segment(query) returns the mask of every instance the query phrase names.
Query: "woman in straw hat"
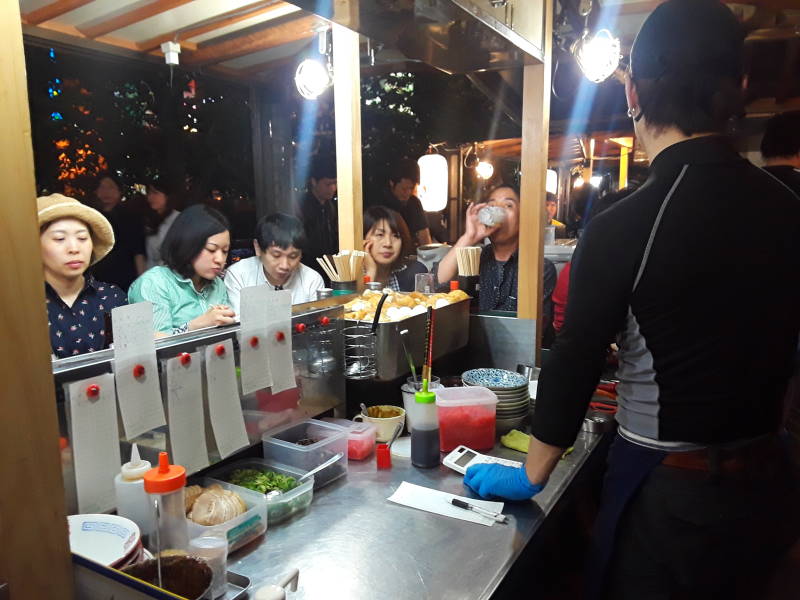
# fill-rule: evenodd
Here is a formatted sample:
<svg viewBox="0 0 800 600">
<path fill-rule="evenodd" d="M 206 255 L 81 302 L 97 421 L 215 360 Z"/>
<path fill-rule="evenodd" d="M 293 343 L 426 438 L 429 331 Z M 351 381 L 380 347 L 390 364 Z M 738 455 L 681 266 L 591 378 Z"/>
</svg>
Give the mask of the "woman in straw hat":
<svg viewBox="0 0 800 600">
<path fill-rule="evenodd" d="M 102 214 L 72 198 L 57 194 L 37 198 L 41 249 L 44 269 L 45 289 L 52 353 L 59 358 L 100 350 L 106 346 L 105 315 L 118 306 L 126 304 L 126 296 L 117 286 L 97 281 L 91 276 L 85 276 L 86 270 L 107 255 L 114 245 L 114 235 L 110 224 Z"/>
</svg>

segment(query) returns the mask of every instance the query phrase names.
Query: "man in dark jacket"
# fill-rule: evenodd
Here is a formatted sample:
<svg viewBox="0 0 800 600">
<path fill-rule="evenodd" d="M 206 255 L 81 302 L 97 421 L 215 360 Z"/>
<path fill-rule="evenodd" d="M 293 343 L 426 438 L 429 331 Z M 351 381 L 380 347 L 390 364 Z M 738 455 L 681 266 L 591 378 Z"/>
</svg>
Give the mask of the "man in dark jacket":
<svg viewBox="0 0 800 600">
<path fill-rule="evenodd" d="M 787 185 L 800 198 L 800 111 L 792 111 L 773 116 L 767 123 L 761 145 L 761 151 L 765 164 L 764 169 Z"/>
<path fill-rule="evenodd" d="M 303 253 L 302 262 L 326 277 L 325 273 L 319 265 L 316 259 L 324 254 L 335 254 L 339 251 L 338 228 L 338 211 L 335 197 L 337 189 L 336 161 L 326 157 L 319 157 L 312 165 L 307 192 L 301 199 L 296 208 L 296 215 L 304 225 L 307 242 L 307 246 Z"/>
</svg>

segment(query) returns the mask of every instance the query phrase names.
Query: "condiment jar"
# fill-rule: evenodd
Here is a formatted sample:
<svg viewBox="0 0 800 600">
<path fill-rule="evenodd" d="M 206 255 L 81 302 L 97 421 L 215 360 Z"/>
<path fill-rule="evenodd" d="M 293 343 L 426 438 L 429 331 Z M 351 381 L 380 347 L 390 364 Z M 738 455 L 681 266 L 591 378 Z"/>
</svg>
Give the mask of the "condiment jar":
<svg viewBox="0 0 800 600">
<path fill-rule="evenodd" d="M 164 452 L 159 452 L 159 466 L 150 470 L 144 475 L 144 487 L 155 507 L 156 524 L 155 529 L 155 535 L 151 536 L 151 552 L 159 553 L 165 550 L 186 550 L 188 546 L 188 529 L 186 520 L 185 497 L 186 472 L 183 466 L 169 464 L 168 454 Z"/>
<path fill-rule="evenodd" d="M 140 458 L 137 444 L 133 443 L 130 461 L 122 465 L 120 473 L 114 478 L 117 511 L 118 515 L 130 519 L 139 526 L 143 540 L 147 541 L 154 530 L 155 519 L 153 503 L 145 490 L 144 483 L 144 476 L 151 468 L 151 463 Z"/>
<path fill-rule="evenodd" d="M 428 391 L 428 380 L 424 379 L 422 390 L 415 393 L 415 402 L 408 407 L 412 410 L 411 418 L 411 459 L 414 466 L 421 468 L 430 468 L 438 466 L 440 462 L 439 437 L 439 427 L 437 411 L 435 404 L 435 394 Z"/>
</svg>

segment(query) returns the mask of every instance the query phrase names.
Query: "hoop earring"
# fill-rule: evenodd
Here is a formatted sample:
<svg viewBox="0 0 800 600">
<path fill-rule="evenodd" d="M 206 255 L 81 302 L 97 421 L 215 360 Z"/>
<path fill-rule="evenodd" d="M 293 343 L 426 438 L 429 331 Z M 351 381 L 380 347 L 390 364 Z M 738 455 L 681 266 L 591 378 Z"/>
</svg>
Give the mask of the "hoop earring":
<svg viewBox="0 0 800 600">
<path fill-rule="evenodd" d="M 636 109 L 632 107 L 629 107 L 627 111 L 627 116 L 630 118 L 635 119 L 637 116 Z"/>
</svg>

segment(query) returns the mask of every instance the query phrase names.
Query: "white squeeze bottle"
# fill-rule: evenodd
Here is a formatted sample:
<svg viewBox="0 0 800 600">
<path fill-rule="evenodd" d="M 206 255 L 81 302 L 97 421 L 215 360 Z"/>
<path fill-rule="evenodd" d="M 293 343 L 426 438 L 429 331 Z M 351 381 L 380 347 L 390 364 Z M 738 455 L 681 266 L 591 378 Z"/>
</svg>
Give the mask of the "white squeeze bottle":
<svg viewBox="0 0 800 600">
<path fill-rule="evenodd" d="M 143 540 L 146 540 L 153 531 L 155 523 L 154 506 L 144 487 L 144 474 L 151 469 L 151 463 L 140 458 L 137 444 L 133 443 L 130 461 L 122 465 L 121 472 L 114 478 L 117 509 L 117 515 L 130 519 L 139 526 Z"/>
</svg>

